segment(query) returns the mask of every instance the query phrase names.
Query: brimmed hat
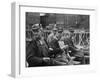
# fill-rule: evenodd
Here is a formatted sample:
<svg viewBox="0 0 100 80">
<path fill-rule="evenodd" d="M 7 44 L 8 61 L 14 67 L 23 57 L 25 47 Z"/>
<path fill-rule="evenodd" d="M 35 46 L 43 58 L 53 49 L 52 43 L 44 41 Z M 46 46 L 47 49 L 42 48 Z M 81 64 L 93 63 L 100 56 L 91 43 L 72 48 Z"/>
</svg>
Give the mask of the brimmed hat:
<svg viewBox="0 0 100 80">
<path fill-rule="evenodd" d="M 32 31 L 37 32 L 39 29 L 39 24 L 34 24 L 32 27 Z"/>
<path fill-rule="evenodd" d="M 53 28 L 53 31 L 57 31 L 57 28 Z"/>
<path fill-rule="evenodd" d="M 58 32 L 60 33 L 63 32 L 63 28 L 59 27 L 61 28 L 58 28 Z"/>
<path fill-rule="evenodd" d="M 75 31 L 73 29 L 69 29 L 69 32 L 73 33 Z"/>
</svg>

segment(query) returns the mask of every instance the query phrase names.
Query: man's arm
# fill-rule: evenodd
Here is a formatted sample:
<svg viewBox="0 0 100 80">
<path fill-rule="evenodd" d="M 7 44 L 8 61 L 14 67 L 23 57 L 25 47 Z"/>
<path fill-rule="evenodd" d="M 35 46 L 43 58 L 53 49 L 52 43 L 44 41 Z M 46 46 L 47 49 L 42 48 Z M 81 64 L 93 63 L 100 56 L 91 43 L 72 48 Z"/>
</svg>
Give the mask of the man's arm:
<svg viewBox="0 0 100 80">
<path fill-rule="evenodd" d="M 36 52 L 37 54 L 36 50 L 36 46 L 35 42 L 31 42 L 30 44 L 26 49 L 26 55 L 27 53 L 26 58 L 27 62 L 32 65 L 37 65 L 42 64 L 43 59 L 40 57 L 36 56 Z"/>
</svg>

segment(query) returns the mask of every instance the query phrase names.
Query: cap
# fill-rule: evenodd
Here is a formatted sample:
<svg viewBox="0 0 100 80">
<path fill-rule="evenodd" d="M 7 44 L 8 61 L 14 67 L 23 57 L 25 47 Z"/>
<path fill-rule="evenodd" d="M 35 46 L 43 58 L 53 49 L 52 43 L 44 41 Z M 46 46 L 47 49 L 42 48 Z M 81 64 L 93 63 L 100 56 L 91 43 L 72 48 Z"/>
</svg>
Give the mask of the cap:
<svg viewBox="0 0 100 80">
<path fill-rule="evenodd" d="M 39 29 L 39 24 L 34 24 L 32 27 L 32 31 L 33 31 L 37 32 Z"/>
<path fill-rule="evenodd" d="M 59 27 L 58 30 L 59 33 L 63 32 L 63 28 Z"/>
<path fill-rule="evenodd" d="M 57 27 L 56 29 L 54 26 L 53 31 L 57 31 Z"/>
<path fill-rule="evenodd" d="M 75 31 L 73 29 L 69 29 L 69 32 L 73 33 Z"/>
</svg>

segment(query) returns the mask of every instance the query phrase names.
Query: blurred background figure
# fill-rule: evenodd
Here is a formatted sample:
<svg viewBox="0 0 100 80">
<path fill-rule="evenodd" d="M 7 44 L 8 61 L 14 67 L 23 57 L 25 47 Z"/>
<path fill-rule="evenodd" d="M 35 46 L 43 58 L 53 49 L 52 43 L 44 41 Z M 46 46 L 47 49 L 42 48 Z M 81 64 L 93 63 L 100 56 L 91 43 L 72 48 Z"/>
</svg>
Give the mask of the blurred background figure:
<svg viewBox="0 0 100 80">
<path fill-rule="evenodd" d="M 52 31 L 48 36 L 47 41 L 48 43 L 52 43 L 51 42 L 55 37 L 56 39 L 57 29 L 55 26 Z"/>
</svg>

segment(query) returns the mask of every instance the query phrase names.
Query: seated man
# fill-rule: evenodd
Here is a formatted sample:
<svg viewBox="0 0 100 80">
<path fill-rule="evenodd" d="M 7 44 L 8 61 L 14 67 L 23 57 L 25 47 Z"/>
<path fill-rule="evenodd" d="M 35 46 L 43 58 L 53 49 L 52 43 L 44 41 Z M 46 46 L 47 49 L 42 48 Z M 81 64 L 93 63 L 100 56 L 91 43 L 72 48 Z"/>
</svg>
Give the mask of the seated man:
<svg viewBox="0 0 100 80">
<path fill-rule="evenodd" d="M 51 60 L 49 55 L 48 52 L 50 52 L 47 44 L 43 38 L 42 39 L 41 34 L 39 30 L 39 26 L 35 25 L 32 26 L 32 31 L 33 35 L 32 40 L 29 45 L 28 47 L 27 45 L 26 52 L 26 61 L 28 62 L 29 66 L 29 67 L 40 66 L 48 66 L 52 64 L 52 60 Z"/>
<path fill-rule="evenodd" d="M 56 37 L 57 32 L 57 28 L 53 28 L 52 32 L 48 35 L 47 42 L 50 43 L 53 39 L 54 38 Z"/>
<path fill-rule="evenodd" d="M 79 60 L 79 61 L 83 62 L 84 53 L 83 53 L 77 48 L 75 46 L 72 40 L 73 38 L 74 31 L 70 31 L 70 36 L 65 38 L 64 41 L 66 45 L 67 43 L 68 47 L 68 48 L 70 56 L 72 56 L 76 57 L 75 60 Z"/>
<path fill-rule="evenodd" d="M 54 59 L 58 62 L 68 64 L 68 57 L 65 51 L 67 47 L 67 45 L 64 45 L 63 41 L 60 41 L 61 37 L 61 34 L 56 35 L 56 38 L 53 39 L 50 44 L 51 48 L 55 51 L 56 49 L 56 52 L 54 52 Z"/>
<path fill-rule="evenodd" d="M 56 49 L 52 50 L 54 49 L 48 47 L 46 40 L 45 41 L 43 37 L 42 37 L 40 32 L 39 31 L 39 26 L 33 25 L 32 27 L 33 37 L 31 42 L 30 43 L 26 48 L 26 60 L 28 63 L 28 67 L 43 66 L 48 66 L 57 65 L 61 65 L 64 63 L 57 62 L 54 58 L 50 58 L 52 57 L 50 56 L 56 52 L 59 52 L 60 50 L 61 49 Z"/>
</svg>

